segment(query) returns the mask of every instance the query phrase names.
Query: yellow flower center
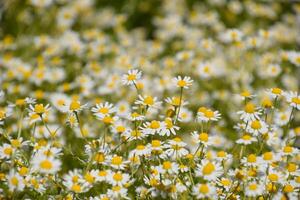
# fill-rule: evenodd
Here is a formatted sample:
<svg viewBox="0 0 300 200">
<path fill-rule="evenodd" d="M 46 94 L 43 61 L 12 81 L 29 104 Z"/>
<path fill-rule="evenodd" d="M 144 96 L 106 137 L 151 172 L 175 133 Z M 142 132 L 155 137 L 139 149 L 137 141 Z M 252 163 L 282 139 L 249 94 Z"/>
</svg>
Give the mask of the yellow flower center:
<svg viewBox="0 0 300 200">
<path fill-rule="evenodd" d="M 123 175 L 120 173 L 116 173 L 113 175 L 113 179 L 118 182 L 122 180 L 123 179 Z"/>
<path fill-rule="evenodd" d="M 180 80 L 177 82 L 177 86 L 181 87 L 185 87 L 187 85 L 186 81 L 182 80 Z"/>
<path fill-rule="evenodd" d="M 122 163 L 122 159 L 123 161 L 122 157 L 118 156 L 114 156 L 116 157 L 113 157 L 111 163 L 114 165 L 121 165 Z"/>
<path fill-rule="evenodd" d="M 123 126 L 117 126 L 116 128 L 117 132 L 121 133 L 125 131 L 125 127 Z"/>
<path fill-rule="evenodd" d="M 261 128 L 262 127 L 260 121 L 256 120 L 251 123 L 251 128 L 256 129 L 256 130 Z"/>
<path fill-rule="evenodd" d="M 176 137 L 172 140 L 176 142 L 181 142 L 182 141 L 181 138 L 177 137 Z"/>
<path fill-rule="evenodd" d="M 145 148 L 145 146 L 143 145 L 139 145 L 135 148 L 138 150 L 144 150 Z"/>
<path fill-rule="evenodd" d="M 287 193 L 293 192 L 294 191 L 294 187 L 292 185 L 288 184 L 284 186 L 283 191 Z"/>
<path fill-rule="evenodd" d="M 12 185 L 17 186 L 19 183 L 19 179 L 18 181 L 17 176 L 16 178 L 15 176 L 11 178 L 11 181 Z"/>
<path fill-rule="evenodd" d="M 112 190 L 115 192 L 117 192 L 121 190 L 121 187 L 119 186 L 116 186 L 112 187 Z"/>
<path fill-rule="evenodd" d="M 81 186 L 79 184 L 76 184 L 72 185 L 72 186 L 71 190 L 77 193 L 81 192 Z"/>
<path fill-rule="evenodd" d="M 213 163 L 209 162 L 203 167 L 202 172 L 204 175 L 210 175 L 215 169 L 215 167 Z"/>
<path fill-rule="evenodd" d="M 272 93 L 278 95 L 280 95 L 282 91 L 280 88 L 272 88 Z"/>
<path fill-rule="evenodd" d="M 136 137 L 137 137 L 141 136 L 141 132 L 137 130 L 134 130 L 131 132 L 131 136 Z"/>
<path fill-rule="evenodd" d="M 48 170 L 52 169 L 53 165 L 52 164 L 49 160 L 44 160 L 40 163 L 40 167 L 43 169 Z"/>
<path fill-rule="evenodd" d="M 251 163 L 255 163 L 256 161 L 256 156 L 254 154 L 250 154 L 247 158 L 247 161 Z"/>
<path fill-rule="evenodd" d="M 205 184 L 201 184 L 199 187 L 199 192 L 203 194 L 207 194 L 209 191 L 209 187 Z"/>
<path fill-rule="evenodd" d="M 247 187 L 251 190 L 256 190 L 257 188 L 257 184 L 253 183 L 251 184 Z"/>
<path fill-rule="evenodd" d="M 221 182 L 221 184 L 225 186 L 229 186 L 231 182 L 229 179 L 222 179 Z"/>
<path fill-rule="evenodd" d="M 245 112 L 250 113 L 254 113 L 255 111 L 255 105 L 252 103 L 250 102 L 246 104 L 245 109 L 244 107 Z"/>
<path fill-rule="evenodd" d="M 273 159 L 273 155 L 272 152 L 267 152 L 263 154 L 263 159 L 266 160 L 272 160 Z"/>
<path fill-rule="evenodd" d="M 287 166 L 287 170 L 290 172 L 295 172 L 297 170 L 297 166 L 293 163 L 289 163 Z"/>
<path fill-rule="evenodd" d="M 103 177 L 107 175 L 107 171 L 106 171 L 102 170 L 104 171 L 99 171 L 98 175 L 102 177 Z"/>
<path fill-rule="evenodd" d="M 173 124 L 171 119 L 167 118 L 165 121 L 166 127 L 169 129 L 173 127 Z"/>
<path fill-rule="evenodd" d="M 45 108 L 44 108 L 43 104 L 36 104 L 34 108 L 34 112 L 36 112 L 38 114 L 43 114 L 45 112 Z"/>
<path fill-rule="evenodd" d="M 20 175 L 24 176 L 25 175 L 28 173 L 28 168 L 26 167 L 21 167 L 19 171 Z"/>
<path fill-rule="evenodd" d="M 171 169 L 172 165 L 171 162 L 167 161 L 163 162 L 163 169 L 167 170 Z"/>
<path fill-rule="evenodd" d="M 132 81 L 136 80 L 136 75 L 134 74 L 129 74 L 127 78 L 128 81 Z"/>
<path fill-rule="evenodd" d="M 154 120 L 150 123 L 150 128 L 152 129 L 156 129 L 160 128 L 160 123 L 158 121 Z"/>
<path fill-rule="evenodd" d="M 81 106 L 79 101 L 72 101 L 70 104 L 69 108 L 71 111 L 75 111 L 81 108 L 79 107 Z"/>
<path fill-rule="evenodd" d="M 140 116 L 141 115 L 136 112 L 135 112 L 130 115 L 134 118 L 135 118 Z"/>
<path fill-rule="evenodd" d="M 0 108 L 0 120 L 4 119 L 6 114 L 4 110 Z"/>
<path fill-rule="evenodd" d="M 4 149 L 4 154 L 9 155 L 11 155 L 13 150 L 11 147 L 8 147 Z"/>
<path fill-rule="evenodd" d="M 217 152 L 217 156 L 220 157 L 226 157 L 226 152 L 222 151 L 218 151 L 220 152 Z"/>
<path fill-rule="evenodd" d="M 80 178 L 76 175 L 75 174 L 72 178 L 72 182 L 75 183 L 77 183 L 79 179 Z"/>
<path fill-rule="evenodd" d="M 296 97 L 293 97 L 292 100 L 292 102 L 296 104 L 300 104 L 300 98 Z"/>
<path fill-rule="evenodd" d="M 95 178 L 89 173 L 87 173 L 84 177 L 87 182 L 92 183 L 94 182 Z"/>
<path fill-rule="evenodd" d="M 293 148 L 289 146 L 285 146 L 283 150 L 285 153 L 291 153 L 293 150 Z"/>
<path fill-rule="evenodd" d="M 101 107 L 103 108 L 100 108 L 98 112 L 103 114 L 107 114 L 109 111 L 109 109 L 105 107 Z"/>
<path fill-rule="evenodd" d="M 246 134 L 242 136 L 242 139 L 245 140 L 250 140 L 252 137 L 250 135 Z"/>
<path fill-rule="evenodd" d="M 147 105 L 153 105 L 154 103 L 154 101 L 152 97 L 151 96 L 148 96 L 144 99 L 144 103 Z"/>
<path fill-rule="evenodd" d="M 94 160 L 99 163 L 104 162 L 105 158 L 105 157 L 104 153 L 100 152 L 99 152 L 95 155 Z"/>
<path fill-rule="evenodd" d="M 152 142 L 151 143 L 153 147 L 160 147 L 161 143 L 159 140 L 152 140 Z"/>
<path fill-rule="evenodd" d="M 269 174 L 268 177 L 269 180 L 273 182 L 274 182 L 278 181 L 278 177 L 279 178 L 277 174 Z"/>
<path fill-rule="evenodd" d="M 180 98 L 178 97 L 173 97 L 172 100 L 172 104 L 176 106 L 179 106 L 180 104 Z"/>
<path fill-rule="evenodd" d="M 21 106 L 25 104 L 25 99 L 17 99 L 16 101 L 16 105 Z"/>
<path fill-rule="evenodd" d="M 204 113 L 205 117 L 210 118 L 214 117 L 214 112 L 208 109 L 209 110 L 204 111 L 206 112 Z"/>
<path fill-rule="evenodd" d="M 16 139 L 12 139 L 11 142 L 12 146 L 16 148 L 20 147 L 21 145 L 20 141 Z"/>
<path fill-rule="evenodd" d="M 241 93 L 241 96 L 246 97 L 250 97 L 251 95 L 249 91 L 245 91 Z"/>
<path fill-rule="evenodd" d="M 113 118 L 110 116 L 106 116 L 101 120 L 106 124 L 111 124 L 113 122 Z"/>
<path fill-rule="evenodd" d="M 206 133 L 200 133 L 199 136 L 199 140 L 203 142 L 207 142 L 208 140 L 208 134 Z"/>
</svg>

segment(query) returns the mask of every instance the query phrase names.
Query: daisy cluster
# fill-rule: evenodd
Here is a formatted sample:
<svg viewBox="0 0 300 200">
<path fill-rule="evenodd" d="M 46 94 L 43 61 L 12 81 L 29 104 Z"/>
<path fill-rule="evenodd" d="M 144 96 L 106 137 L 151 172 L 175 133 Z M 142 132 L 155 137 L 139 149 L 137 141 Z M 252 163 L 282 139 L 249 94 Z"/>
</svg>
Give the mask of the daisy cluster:
<svg viewBox="0 0 300 200">
<path fill-rule="evenodd" d="M 87 199 L 91 200 L 146 199 L 225 199 L 233 200 L 244 199 L 285 199 L 298 200 L 300 196 L 300 139 L 300 66 L 299 35 L 300 3 L 289 1 L 257 1 L 219 0 L 201 1 L 167 0 L 111 2 L 88 0 L 29 0 L 25 1 L 6 1 L 0 13 L 0 199 Z"/>
</svg>

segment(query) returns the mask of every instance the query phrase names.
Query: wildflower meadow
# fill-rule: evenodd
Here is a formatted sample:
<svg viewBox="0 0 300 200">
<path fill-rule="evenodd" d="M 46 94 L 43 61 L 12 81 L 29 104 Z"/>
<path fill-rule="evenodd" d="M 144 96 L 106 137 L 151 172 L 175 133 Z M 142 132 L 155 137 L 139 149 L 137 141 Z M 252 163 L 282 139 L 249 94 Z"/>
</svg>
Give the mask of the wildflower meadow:
<svg viewBox="0 0 300 200">
<path fill-rule="evenodd" d="M 227 200 L 300 200 L 300 2 L 293 0 L 104 0 L 1 0 L 0 5 L 0 200 L 120 200 L 124 199 L 147 200 L 175 199 L 182 200 L 196 199 Z"/>
</svg>

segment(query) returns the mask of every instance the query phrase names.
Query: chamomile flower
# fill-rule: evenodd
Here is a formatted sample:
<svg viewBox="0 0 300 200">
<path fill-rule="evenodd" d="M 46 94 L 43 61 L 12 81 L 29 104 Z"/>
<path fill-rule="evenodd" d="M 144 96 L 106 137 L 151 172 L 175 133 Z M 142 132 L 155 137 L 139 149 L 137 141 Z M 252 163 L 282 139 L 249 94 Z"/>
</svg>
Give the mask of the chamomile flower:
<svg viewBox="0 0 300 200">
<path fill-rule="evenodd" d="M 160 101 L 157 101 L 157 97 L 153 97 L 150 95 L 143 95 L 145 96 L 139 95 L 138 98 L 139 99 L 135 101 L 135 104 L 140 105 L 141 105 L 145 106 L 149 108 L 149 107 L 154 108 L 159 108 L 159 107 L 161 103 Z"/>
<path fill-rule="evenodd" d="M 159 165 L 157 169 L 159 173 L 166 174 L 164 173 L 175 174 L 173 173 L 177 174 L 179 169 L 179 167 L 177 163 L 169 161 L 165 161 L 160 165 Z"/>
<path fill-rule="evenodd" d="M 282 89 L 278 88 L 270 88 L 272 89 L 268 89 L 267 92 L 270 96 L 271 97 L 274 99 L 280 97 L 284 92 Z"/>
<path fill-rule="evenodd" d="M 242 164 L 246 166 L 248 166 L 257 167 L 262 161 L 261 157 L 258 157 L 254 154 L 250 154 L 246 157 L 243 157 L 241 161 Z"/>
<path fill-rule="evenodd" d="M 200 122 L 217 121 L 221 118 L 221 113 L 220 115 L 219 111 L 213 111 L 210 109 L 203 107 L 202 107 L 198 109 L 197 116 L 197 120 Z"/>
<path fill-rule="evenodd" d="M 129 161 L 124 160 L 122 156 L 119 156 L 115 155 L 111 157 L 109 163 L 110 166 L 115 169 L 123 170 L 125 167 L 129 162 Z"/>
<path fill-rule="evenodd" d="M 274 121 L 276 125 L 280 126 L 284 126 L 285 125 L 289 122 L 289 118 L 291 114 L 291 110 L 289 109 L 285 110 L 287 111 L 281 112 L 276 112 L 274 117 Z"/>
<path fill-rule="evenodd" d="M 54 174 L 58 171 L 60 170 L 61 165 L 61 161 L 57 159 L 52 156 L 39 155 L 38 153 L 38 155 L 34 157 L 31 161 L 33 168 L 33 170 L 41 173 L 48 174 Z"/>
<path fill-rule="evenodd" d="M 9 144 L 5 143 L 1 146 L 0 147 L 0 158 L 3 159 L 10 159 L 12 155 L 15 151 L 15 149 Z"/>
<path fill-rule="evenodd" d="M 164 126 L 164 128 L 160 130 L 159 135 L 164 136 L 176 135 L 176 130 L 177 132 L 180 128 L 174 124 L 171 118 L 165 118 L 163 128 Z"/>
<path fill-rule="evenodd" d="M 263 183 L 252 181 L 254 182 L 251 182 L 247 183 L 245 191 L 246 196 L 251 197 L 256 197 L 263 194 L 264 192 L 264 188 Z"/>
<path fill-rule="evenodd" d="M 254 121 L 255 119 L 259 119 L 259 115 L 261 115 L 260 109 L 256 107 L 253 103 L 249 102 L 245 105 L 245 106 L 243 111 L 239 111 L 236 113 L 240 115 L 240 119 L 246 122 L 250 121 Z"/>
<path fill-rule="evenodd" d="M 130 152 L 130 157 L 134 155 L 139 156 L 144 156 L 146 157 L 150 155 L 151 154 L 151 150 L 148 146 L 142 145 L 140 144 L 139 146 L 138 144 L 134 150 Z"/>
<path fill-rule="evenodd" d="M 134 113 L 131 113 L 127 116 L 130 121 L 141 121 L 145 119 L 145 116 L 136 112 L 132 112 Z"/>
<path fill-rule="evenodd" d="M 172 80 L 177 87 L 187 89 L 192 85 L 193 81 L 189 76 L 183 76 L 185 77 L 178 76 L 172 79 Z"/>
<path fill-rule="evenodd" d="M 174 139 L 167 141 L 169 142 L 165 145 L 166 149 L 165 153 L 170 157 L 173 157 L 175 159 L 179 157 L 179 158 L 184 156 L 188 154 L 189 153 L 187 149 L 185 147 L 187 144 L 180 139 L 179 137 L 175 137 Z"/>
<path fill-rule="evenodd" d="M 247 131 L 255 136 L 257 136 L 261 134 L 267 133 L 268 131 L 268 125 L 263 121 L 259 119 L 256 119 L 256 120 L 249 122 L 247 127 L 246 128 Z"/>
<path fill-rule="evenodd" d="M 200 133 L 199 133 L 196 131 L 195 131 L 190 134 L 192 134 L 192 138 L 195 143 L 203 145 L 206 147 L 212 144 L 212 142 L 208 134 L 204 132 Z"/>
<path fill-rule="evenodd" d="M 49 112 L 50 108 L 50 106 L 48 103 L 45 107 L 43 104 L 35 104 L 34 106 L 30 104 L 29 107 L 30 111 L 29 114 L 33 114 L 33 113 L 38 115 L 40 116 L 44 116 L 45 113 Z"/>
<path fill-rule="evenodd" d="M 128 195 L 127 194 L 128 189 L 127 191 L 127 189 L 121 186 L 117 185 L 115 186 L 114 186 L 110 189 L 108 189 L 107 194 L 109 198 L 116 199 L 129 199 Z"/>
<path fill-rule="evenodd" d="M 125 85 L 131 85 L 136 84 L 139 79 L 140 81 L 141 75 L 142 77 L 142 72 L 136 69 L 132 69 L 128 71 L 127 74 L 123 75 L 122 78 L 122 83 Z"/>
<path fill-rule="evenodd" d="M 218 162 L 213 162 L 205 159 L 201 161 L 201 164 L 198 164 L 196 170 L 196 176 L 201 177 L 206 180 L 210 181 L 214 181 L 223 174 L 223 170 L 221 166 Z"/>
<path fill-rule="evenodd" d="M 144 134 L 146 133 L 140 130 L 137 130 L 127 129 L 124 133 L 123 135 L 125 136 L 126 140 L 131 141 L 136 140 L 140 140 L 146 137 L 148 135 Z"/>
<path fill-rule="evenodd" d="M 217 196 L 217 192 L 215 186 L 209 183 L 199 183 L 194 186 L 193 186 L 192 190 L 192 194 L 198 199 L 211 198 L 216 198 Z"/>
<path fill-rule="evenodd" d="M 244 134 L 240 139 L 236 140 L 236 143 L 239 144 L 248 145 L 252 144 L 252 143 L 257 141 L 257 139 L 248 134 Z"/>
<path fill-rule="evenodd" d="M 141 131 L 146 135 L 152 135 L 159 134 L 164 128 L 164 123 L 160 122 L 161 121 L 151 120 L 153 121 L 144 123 L 143 127 Z"/>
<path fill-rule="evenodd" d="M 14 170 L 10 170 L 10 171 L 6 178 L 7 178 L 7 180 L 10 192 L 11 191 L 23 191 L 23 190 L 25 186 L 25 181 L 21 175 L 20 177 L 20 174 L 15 172 Z"/>
<path fill-rule="evenodd" d="M 105 116 L 113 114 L 113 113 L 117 111 L 116 110 L 113 104 L 112 104 L 108 102 L 103 102 L 105 103 L 96 104 L 91 110 L 94 114 L 94 115 L 100 119 L 103 119 Z"/>
<path fill-rule="evenodd" d="M 67 106 L 65 105 L 69 105 L 71 100 L 68 96 L 62 93 L 56 93 L 52 95 L 51 95 L 50 99 L 54 107 L 60 111 L 64 113 L 68 112 L 67 111 Z"/>
<path fill-rule="evenodd" d="M 86 108 L 87 108 L 88 104 L 83 104 L 82 106 L 81 102 L 75 99 L 73 99 L 73 100 L 68 103 L 70 104 L 66 104 L 66 105 L 68 112 L 73 113 L 73 112 L 77 112 L 77 113 L 81 111 Z"/>
<path fill-rule="evenodd" d="M 184 106 L 188 104 L 188 102 L 183 99 L 181 99 L 181 105 L 180 102 L 180 97 L 168 97 L 165 99 L 165 103 L 166 102 L 171 105 L 175 107 L 178 107 L 179 105 Z"/>
<path fill-rule="evenodd" d="M 299 96 L 297 92 L 293 92 L 291 91 L 289 92 L 285 92 L 284 94 L 284 98 L 285 96 L 286 100 L 290 105 L 292 107 L 298 110 L 300 110 L 300 94 Z"/>
<path fill-rule="evenodd" d="M 126 184 L 130 181 L 130 177 L 129 174 L 123 173 L 119 171 L 115 172 L 111 172 L 110 176 L 108 178 L 108 182 L 114 186 L 122 186 Z"/>
</svg>

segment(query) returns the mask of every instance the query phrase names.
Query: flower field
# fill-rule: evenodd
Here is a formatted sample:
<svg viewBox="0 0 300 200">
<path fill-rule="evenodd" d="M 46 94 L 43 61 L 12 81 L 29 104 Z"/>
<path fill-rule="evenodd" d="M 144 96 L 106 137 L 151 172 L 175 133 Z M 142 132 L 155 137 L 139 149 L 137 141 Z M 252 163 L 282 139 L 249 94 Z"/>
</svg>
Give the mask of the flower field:
<svg viewBox="0 0 300 200">
<path fill-rule="evenodd" d="M 174 199 L 267 200 L 300 200 L 300 3 L 296 1 L 208 0 L 113 0 L 4 0 L 0 5 L 0 199 L 65 200 Z"/>
</svg>

